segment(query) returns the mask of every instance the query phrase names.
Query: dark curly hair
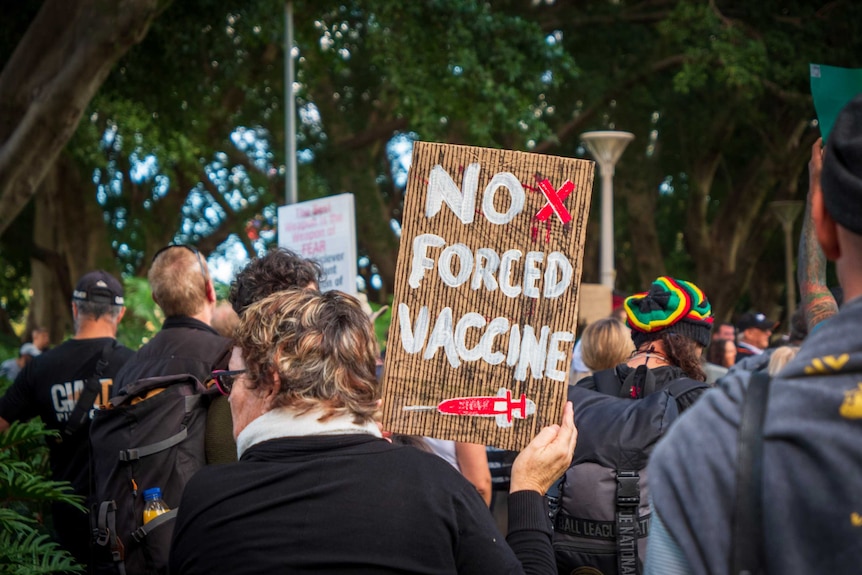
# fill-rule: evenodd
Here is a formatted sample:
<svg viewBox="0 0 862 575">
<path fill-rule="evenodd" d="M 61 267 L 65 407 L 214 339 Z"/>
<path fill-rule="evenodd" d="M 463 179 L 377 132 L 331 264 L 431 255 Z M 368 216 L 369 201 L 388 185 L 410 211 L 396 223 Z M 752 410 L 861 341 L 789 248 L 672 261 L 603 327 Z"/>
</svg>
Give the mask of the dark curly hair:
<svg viewBox="0 0 862 575">
<path fill-rule="evenodd" d="M 700 359 L 702 351 L 701 346 L 695 341 L 689 338 L 672 332 L 667 329 L 649 334 L 643 334 L 646 338 L 637 349 L 641 351 L 647 350 L 653 341 L 660 340 L 664 346 L 664 354 L 672 365 L 679 367 L 688 377 L 700 381 L 706 381 L 706 375 L 702 367 Z"/>
<path fill-rule="evenodd" d="M 231 285 L 228 299 L 236 313 L 241 316 L 250 305 L 276 292 L 289 289 L 310 287 L 317 289 L 322 269 L 318 263 L 303 257 L 286 248 L 277 248 L 258 258 L 252 259 L 236 276 Z"/>
</svg>

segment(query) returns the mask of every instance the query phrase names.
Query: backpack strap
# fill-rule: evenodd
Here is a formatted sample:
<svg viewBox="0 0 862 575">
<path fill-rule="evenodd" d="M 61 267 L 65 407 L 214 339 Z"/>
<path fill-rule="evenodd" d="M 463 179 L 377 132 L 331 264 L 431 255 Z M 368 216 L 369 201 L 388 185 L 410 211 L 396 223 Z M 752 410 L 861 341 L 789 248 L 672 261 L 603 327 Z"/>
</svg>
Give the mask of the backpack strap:
<svg viewBox="0 0 862 575">
<path fill-rule="evenodd" d="M 616 526 L 616 549 L 618 573 L 640 573 L 640 567 L 638 559 L 638 511 L 640 500 L 639 475 L 637 471 L 627 471 L 617 470 L 616 510 L 615 514 Z"/>
<path fill-rule="evenodd" d="M 186 439 L 188 435 L 188 429 L 184 425 L 181 430 L 175 434 L 165 439 L 155 443 L 135 448 L 120 451 L 118 455 L 119 460 L 125 462 L 131 462 L 154 454 L 168 449 L 180 443 Z"/>
<path fill-rule="evenodd" d="M 622 385 L 614 368 L 593 372 L 593 380 L 597 391 L 601 393 L 614 396 L 618 396 Z"/>
<path fill-rule="evenodd" d="M 84 423 L 88 418 L 90 409 L 92 409 L 96 398 L 101 391 L 101 378 L 105 370 L 108 366 L 117 342 L 112 339 L 101 351 L 94 371 L 91 376 L 84 380 L 84 387 L 79 396 L 71 414 L 63 429 L 63 434 L 66 438 L 72 436 Z"/>
<path fill-rule="evenodd" d="M 112 559 L 117 568 L 119 575 L 126 575 L 125 564 L 125 549 L 123 544 L 117 535 L 116 520 L 116 505 L 115 501 L 111 500 L 102 502 L 99 507 L 97 519 L 97 526 L 93 534 L 97 545 L 104 546 L 109 545 Z"/>
<path fill-rule="evenodd" d="M 763 428 L 768 400 L 771 377 L 765 372 L 755 372 L 751 375 L 743 403 L 738 440 L 738 454 L 736 480 L 737 484 L 736 499 L 733 512 L 731 550 L 732 568 L 730 572 L 735 575 L 755 575 L 763 571 L 763 492 L 762 483 L 763 461 Z"/>
<path fill-rule="evenodd" d="M 178 507 L 157 516 L 131 533 L 132 537 L 140 544 L 150 532 L 165 523 L 174 519 L 178 512 Z"/>
<path fill-rule="evenodd" d="M 710 386 L 704 382 L 698 381 L 694 379 L 686 377 L 682 377 L 671 382 L 664 388 L 675 400 L 689 392 L 701 389 L 706 390 L 710 388 Z"/>
</svg>

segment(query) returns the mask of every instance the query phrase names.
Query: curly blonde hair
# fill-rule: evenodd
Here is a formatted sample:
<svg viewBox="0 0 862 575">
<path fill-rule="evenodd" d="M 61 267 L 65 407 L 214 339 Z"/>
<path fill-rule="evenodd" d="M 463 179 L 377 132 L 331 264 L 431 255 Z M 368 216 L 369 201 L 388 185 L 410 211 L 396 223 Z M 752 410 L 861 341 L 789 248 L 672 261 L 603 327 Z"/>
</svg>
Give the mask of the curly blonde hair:
<svg viewBox="0 0 862 575">
<path fill-rule="evenodd" d="M 372 326 L 357 300 L 343 292 L 331 291 L 322 294 L 311 289 L 294 289 L 274 293 L 245 309 L 235 336 L 235 345 L 241 349 L 246 364 L 248 379 L 252 388 L 272 385 L 272 374 L 278 374 L 280 389 L 271 407 L 288 407 L 302 413 L 322 407 L 325 413 L 321 420 L 347 413 L 352 414 L 356 423 L 361 424 L 372 420 L 382 388 L 376 377 L 375 364 L 378 346 Z"/>
</svg>

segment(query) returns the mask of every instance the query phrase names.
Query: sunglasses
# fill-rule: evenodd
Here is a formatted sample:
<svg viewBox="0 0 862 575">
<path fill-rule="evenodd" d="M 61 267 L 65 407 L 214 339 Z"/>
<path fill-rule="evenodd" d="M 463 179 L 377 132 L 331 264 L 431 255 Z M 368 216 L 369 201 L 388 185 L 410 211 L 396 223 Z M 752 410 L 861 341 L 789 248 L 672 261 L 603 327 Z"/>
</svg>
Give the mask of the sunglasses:
<svg viewBox="0 0 862 575">
<path fill-rule="evenodd" d="M 188 250 L 194 254 L 197 258 L 201 273 L 205 281 L 208 279 L 202 256 L 198 250 L 192 246 L 184 244 L 168 244 L 156 252 L 152 259 L 151 264 L 164 252 L 172 248 L 183 248 Z"/>
<path fill-rule="evenodd" d="M 220 393 L 225 396 L 229 396 L 233 386 L 238 376 L 247 372 L 246 368 L 241 370 L 217 370 L 212 372 L 212 377 Z"/>
</svg>

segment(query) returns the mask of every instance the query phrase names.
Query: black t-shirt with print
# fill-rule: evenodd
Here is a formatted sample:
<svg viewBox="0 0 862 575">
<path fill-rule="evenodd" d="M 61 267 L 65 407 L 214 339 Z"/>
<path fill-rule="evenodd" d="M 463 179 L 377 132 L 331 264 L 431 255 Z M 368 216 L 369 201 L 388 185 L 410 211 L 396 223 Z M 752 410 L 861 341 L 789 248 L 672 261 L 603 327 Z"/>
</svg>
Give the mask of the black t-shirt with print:
<svg viewBox="0 0 862 575">
<path fill-rule="evenodd" d="M 0 400 L 0 416 L 8 422 L 28 420 L 38 415 L 48 428 L 62 431 L 84 386 L 84 379 L 93 375 L 98 361 L 104 350 L 111 349 L 107 354 L 108 364 L 102 375 L 103 388 L 106 392 L 96 399 L 95 405 L 104 404 L 111 393 L 105 387 L 135 352 L 118 344 L 111 338 L 93 338 L 89 339 L 71 339 L 31 360 L 19 374 L 7 392 Z M 87 497 L 89 493 L 89 425 L 87 421 L 70 437 L 64 437 L 61 441 L 49 439 L 50 460 L 53 479 L 70 481 L 75 493 Z M 90 524 L 87 514 L 64 503 L 55 503 L 52 507 L 54 526 L 60 542 L 80 563 L 86 563 L 89 557 Z"/>
<path fill-rule="evenodd" d="M 0 398 L 0 416 L 9 422 L 26 420 L 39 416 L 47 428 L 62 431 L 66 421 L 74 409 L 77 398 L 83 389 L 84 380 L 93 374 L 98 360 L 107 344 L 114 342 L 112 338 L 94 338 L 90 339 L 71 339 L 31 360 L 16 378 L 4 397 Z M 62 441 L 49 440 L 52 473 L 53 479 L 69 481 L 79 495 L 87 495 L 88 486 L 89 456 L 88 437 L 90 425 L 84 424 L 70 437 L 64 437 Z M 133 354 L 132 350 L 117 344 L 111 348 L 102 380 L 110 380 Z"/>
</svg>

